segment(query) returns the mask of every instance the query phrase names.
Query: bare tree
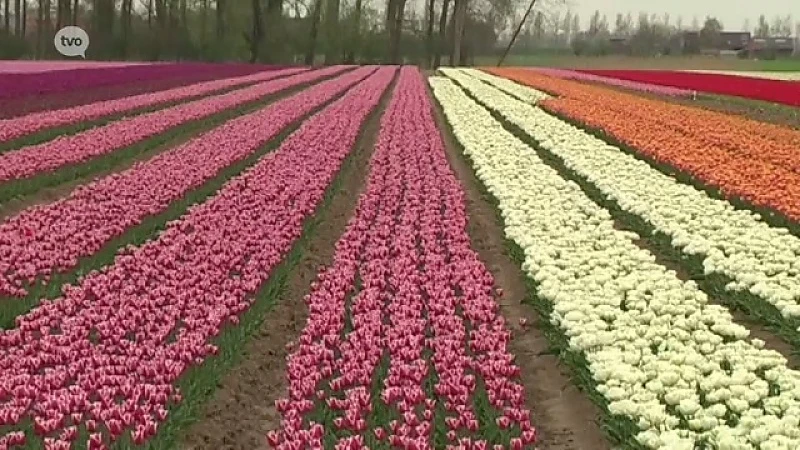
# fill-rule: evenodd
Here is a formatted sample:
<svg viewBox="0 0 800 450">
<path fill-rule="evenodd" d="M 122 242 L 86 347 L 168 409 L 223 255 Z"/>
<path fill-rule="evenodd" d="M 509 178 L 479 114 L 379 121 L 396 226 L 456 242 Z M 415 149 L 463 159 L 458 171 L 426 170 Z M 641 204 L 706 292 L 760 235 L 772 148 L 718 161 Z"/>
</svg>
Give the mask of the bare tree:
<svg viewBox="0 0 800 450">
<path fill-rule="evenodd" d="M 24 34 L 22 34 L 21 5 L 21 0 L 15 0 L 15 15 L 14 13 L 15 24 L 14 28 L 16 36 L 20 37 Z"/>
<path fill-rule="evenodd" d="M 308 48 L 305 57 L 305 65 L 311 65 L 314 63 L 316 56 L 316 44 L 323 5 L 323 0 L 314 0 L 314 7 L 311 18 Z"/>
<path fill-rule="evenodd" d="M 10 34 L 10 0 L 4 0 L 4 29 L 7 34 Z"/>
<path fill-rule="evenodd" d="M 441 59 L 442 51 L 444 50 L 446 41 L 446 33 L 448 20 L 448 11 L 450 3 L 450 0 L 442 0 L 442 6 L 439 18 L 439 24 L 436 53 L 435 54 L 433 67 L 435 68 L 441 66 Z"/>
<path fill-rule="evenodd" d="M 217 39 L 223 39 L 226 33 L 225 24 L 226 0 L 216 0 L 216 29 Z"/>
<path fill-rule="evenodd" d="M 399 64 L 399 59 L 400 45 L 406 0 L 389 0 L 389 16 L 387 17 L 389 37 L 388 62 L 392 64 Z"/>
<path fill-rule="evenodd" d="M 435 45 L 433 31 L 434 33 L 435 11 L 435 0 L 428 0 L 426 42 L 426 62 L 429 68 L 433 66 L 434 52 L 434 47 Z"/>
<path fill-rule="evenodd" d="M 339 28 L 340 0 L 326 0 L 327 7 L 325 11 L 325 41 L 327 45 L 325 53 L 325 64 L 332 64 L 339 61 L 341 48 L 340 43 Z"/>
<path fill-rule="evenodd" d="M 351 33 L 351 37 L 348 52 L 344 62 L 351 64 L 355 62 L 356 58 L 356 53 L 361 45 L 361 20 L 363 9 L 363 0 L 356 0 L 354 10 L 353 27 Z"/>
<path fill-rule="evenodd" d="M 468 0 L 455 0 L 454 12 L 453 49 L 453 58 L 452 56 L 453 65 L 463 65 L 462 52 L 463 39 L 466 22 L 467 4 Z"/>
</svg>

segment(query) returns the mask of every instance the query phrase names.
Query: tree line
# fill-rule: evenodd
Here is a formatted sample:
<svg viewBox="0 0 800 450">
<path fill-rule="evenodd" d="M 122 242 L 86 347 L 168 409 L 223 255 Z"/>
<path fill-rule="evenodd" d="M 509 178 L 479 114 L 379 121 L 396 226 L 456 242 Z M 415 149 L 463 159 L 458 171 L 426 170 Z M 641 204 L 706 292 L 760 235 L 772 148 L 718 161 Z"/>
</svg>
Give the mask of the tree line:
<svg viewBox="0 0 800 450">
<path fill-rule="evenodd" d="M 700 43 L 710 46 L 722 30 L 733 31 L 749 31 L 756 37 L 789 37 L 800 32 L 793 33 L 793 26 L 800 31 L 800 22 L 794 23 L 792 15 L 778 15 L 769 20 L 765 14 L 758 17 L 755 27 L 751 27 L 749 19 L 745 21 L 741 28 L 726 28 L 717 18 L 709 16 L 702 22 L 695 16 L 688 25 L 681 15 L 673 19 L 669 14 L 640 13 L 635 17 L 632 13 L 618 14 L 611 20 L 596 10 L 589 19 L 588 26 L 584 28 L 580 16 L 568 10 L 563 13 L 559 11 L 538 11 L 520 36 L 519 42 L 516 47 L 517 52 L 540 52 L 544 51 L 590 55 L 601 55 L 614 52 L 614 41 L 625 42 L 627 52 L 636 56 L 650 56 L 673 53 L 679 50 L 679 36 L 686 31 L 697 31 L 700 35 Z"/>
<path fill-rule="evenodd" d="M 512 0 L 425 0 L 424 11 L 419 12 L 405 0 L 381 0 L 381 4 L 368 0 L 0 0 L 0 58 L 57 58 L 53 44 L 54 33 L 65 25 L 77 25 L 88 31 L 91 43 L 86 57 L 97 59 L 245 61 L 267 63 L 391 63 L 410 62 L 431 66 L 443 64 L 467 64 L 474 55 L 493 51 L 499 30 L 506 26 L 513 13 Z"/>
</svg>

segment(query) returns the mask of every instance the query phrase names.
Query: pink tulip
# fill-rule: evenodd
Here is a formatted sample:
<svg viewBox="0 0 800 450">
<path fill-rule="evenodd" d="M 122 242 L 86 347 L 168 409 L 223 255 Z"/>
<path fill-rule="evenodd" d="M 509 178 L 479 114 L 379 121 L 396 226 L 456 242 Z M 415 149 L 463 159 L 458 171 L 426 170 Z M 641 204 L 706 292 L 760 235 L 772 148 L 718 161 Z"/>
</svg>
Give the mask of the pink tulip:
<svg viewBox="0 0 800 450">
<path fill-rule="evenodd" d="M 76 189 L 68 198 L 52 203 L 30 208 L 0 224 L 0 251 L 9 267 L 0 271 L 0 297 L 13 295 L 20 296 L 27 294 L 26 287 L 36 278 L 75 269 L 81 258 L 93 255 L 110 241 L 149 217 L 163 212 L 175 201 L 214 177 L 223 169 L 249 156 L 291 123 L 352 86 L 375 69 L 362 68 L 311 87 L 295 95 L 278 101 L 258 111 L 230 121 L 188 142 L 140 163 L 125 171 L 113 174 Z M 269 82 L 265 86 L 274 90 L 285 89 L 308 78 L 311 73 Z M 130 285 L 128 295 L 133 294 L 134 287 Z"/>
<path fill-rule="evenodd" d="M 351 149 L 368 114 L 376 107 L 397 70 L 392 67 L 370 67 L 360 73 L 367 78 L 298 129 L 279 148 L 250 169 L 226 183 L 218 193 L 168 225 L 155 240 L 119 253 L 113 265 L 85 276 L 78 285 L 65 288 L 62 298 L 43 303 L 17 319 L 17 328 L 0 332 L 0 382 L 9 399 L 0 404 L 0 412 L 19 404 L 22 418 L 31 420 L 45 433 L 64 431 L 62 427 L 81 425 L 63 420 L 80 412 L 90 436 L 88 448 L 104 448 L 117 432 L 128 433 L 135 444 L 144 444 L 158 432 L 159 420 L 165 417 L 169 403 L 182 400 L 176 386 L 183 374 L 216 352 L 211 340 L 251 305 L 251 298 L 300 237 L 306 219 L 314 212 Z M 305 424 L 299 419 L 313 408 L 314 384 L 306 396 L 298 397 L 286 407 L 285 426 L 292 433 L 284 448 L 296 448 L 298 435 L 308 443 L 319 441 L 319 428 L 296 434 Z M 350 422 L 358 431 L 367 428 L 363 418 L 356 409 Z M 360 393 L 353 393 L 350 407 L 368 404 Z M 332 364 L 335 358 L 329 353 L 321 358 Z M 59 333 L 41 331 L 56 325 Z M 351 441 L 355 449 L 364 447 L 356 440 Z"/>
<path fill-rule="evenodd" d="M 335 66 L 303 73 L 285 78 L 263 82 L 250 87 L 215 96 L 200 99 L 161 110 L 123 119 L 73 135 L 62 136 L 52 141 L 30 146 L 0 154 L 0 183 L 28 178 L 41 173 L 56 170 L 69 165 L 75 165 L 137 143 L 175 127 L 189 122 L 205 118 L 228 109 L 234 108 L 288 88 L 340 72 L 346 68 L 342 66 Z"/>
<path fill-rule="evenodd" d="M 304 300 L 309 310 L 307 323 L 287 363 L 288 397 L 326 405 L 334 412 L 333 424 L 345 426 L 369 420 L 374 403 L 397 418 L 372 430 L 380 440 L 388 424 L 388 444 L 399 449 L 430 449 L 438 400 L 443 404 L 447 439 L 460 445 L 447 448 L 488 449 L 489 444 L 482 437 L 479 417 L 473 406 L 477 389 L 485 389 L 499 422 L 506 430 L 530 417 L 521 411 L 524 399 L 518 368 L 507 348 L 510 336 L 495 299 L 494 279 L 470 247 L 463 190 L 450 168 L 433 118 L 423 79 L 416 69 L 403 68 L 392 98 L 384 114 L 366 186 L 346 230 L 337 243 L 333 263 L 321 270 Z M 303 434 L 293 426 L 303 426 L 304 418 L 284 413 L 280 431 L 281 439 L 300 442 Z M 378 399 L 370 399 L 377 372 L 383 364 L 386 370 Z M 423 386 L 436 374 L 432 398 Z M 325 398 L 318 397 L 319 389 L 327 387 Z M 344 447 L 347 438 L 337 441 Z"/>
</svg>

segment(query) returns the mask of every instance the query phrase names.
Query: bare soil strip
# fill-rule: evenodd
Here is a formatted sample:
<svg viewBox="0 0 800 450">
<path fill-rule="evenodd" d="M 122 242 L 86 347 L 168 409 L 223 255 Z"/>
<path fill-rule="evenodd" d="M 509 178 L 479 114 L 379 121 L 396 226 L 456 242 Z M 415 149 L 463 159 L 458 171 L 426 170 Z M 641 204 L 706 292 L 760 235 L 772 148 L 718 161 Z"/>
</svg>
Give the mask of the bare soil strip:
<svg viewBox="0 0 800 450">
<path fill-rule="evenodd" d="M 438 103 L 434 109 L 437 124 L 443 136 L 449 162 L 465 189 L 469 219 L 468 230 L 472 244 L 494 277 L 497 287 L 503 290 L 501 311 L 514 335 L 510 346 L 520 368 L 529 406 L 533 412 L 533 424 L 537 431 L 539 450 L 606 450 L 612 448 L 599 425 L 600 417 L 599 409 L 572 383 L 568 370 L 560 362 L 558 356 L 552 353 L 547 339 L 538 324 L 542 319 L 534 309 L 523 304 L 528 294 L 524 276 L 520 268 L 506 252 L 503 228 L 499 221 L 494 207 L 481 191 L 479 181 L 470 167 L 460 154 Z"/>
<path fill-rule="evenodd" d="M 343 182 L 333 195 L 332 202 L 315 216 L 321 225 L 317 227 L 302 250 L 302 256 L 298 264 L 290 274 L 280 299 L 264 318 L 258 330 L 242 350 L 241 359 L 235 367 L 228 372 L 200 413 L 197 422 L 182 435 L 180 448 L 196 450 L 248 450 L 267 449 L 266 432 L 280 427 L 280 416 L 274 405 L 275 400 L 287 394 L 287 384 L 285 378 L 286 358 L 290 352 L 289 344 L 299 335 L 305 325 L 307 312 L 303 297 L 308 292 L 321 266 L 331 264 L 335 249 L 335 244 L 344 231 L 355 210 L 359 195 L 366 184 L 369 162 L 373 152 L 380 125 L 380 119 L 391 97 L 395 82 L 386 91 L 380 103 L 365 123 L 354 149 L 337 177 Z"/>
</svg>

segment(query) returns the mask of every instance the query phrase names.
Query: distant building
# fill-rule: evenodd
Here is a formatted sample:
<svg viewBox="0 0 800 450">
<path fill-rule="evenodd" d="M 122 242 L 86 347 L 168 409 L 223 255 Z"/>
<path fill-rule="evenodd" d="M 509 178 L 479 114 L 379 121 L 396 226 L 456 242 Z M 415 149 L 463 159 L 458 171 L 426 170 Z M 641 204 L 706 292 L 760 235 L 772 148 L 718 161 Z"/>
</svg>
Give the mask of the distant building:
<svg viewBox="0 0 800 450">
<path fill-rule="evenodd" d="M 786 57 L 792 56 L 795 52 L 796 40 L 791 37 L 772 37 L 758 38 L 752 39 L 747 48 L 748 55 L 752 58 L 759 58 L 763 59 L 767 58 Z"/>
<path fill-rule="evenodd" d="M 709 45 L 702 41 L 700 31 L 686 31 L 682 33 L 682 43 L 683 53 L 696 54 L 696 53 L 711 54 L 727 54 L 739 52 L 748 48 L 751 38 L 751 32 L 721 32 L 715 41 Z"/>
</svg>

